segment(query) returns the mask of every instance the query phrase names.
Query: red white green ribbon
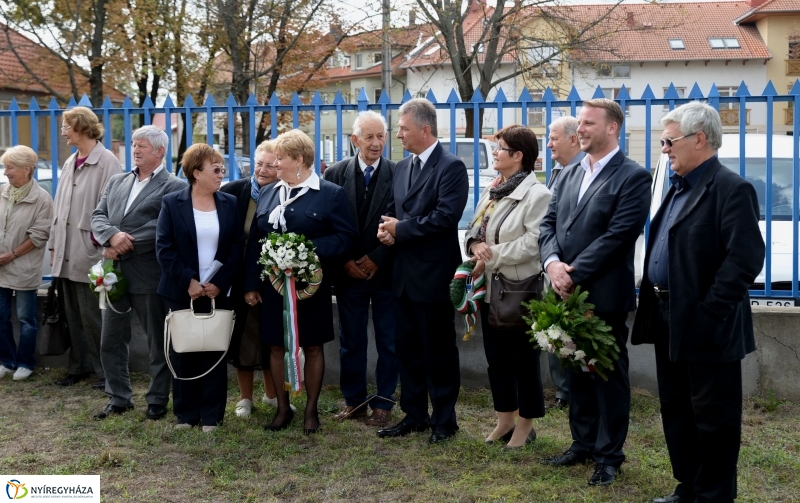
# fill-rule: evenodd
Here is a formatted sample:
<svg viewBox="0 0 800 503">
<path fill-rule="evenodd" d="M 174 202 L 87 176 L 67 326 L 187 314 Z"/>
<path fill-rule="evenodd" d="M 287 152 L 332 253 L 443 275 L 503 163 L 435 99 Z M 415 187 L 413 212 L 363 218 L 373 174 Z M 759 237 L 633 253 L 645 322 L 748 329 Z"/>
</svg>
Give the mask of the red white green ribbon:
<svg viewBox="0 0 800 503">
<path fill-rule="evenodd" d="M 476 324 L 477 320 L 476 314 L 479 309 L 479 305 L 478 301 L 484 299 L 486 295 L 485 277 L 483 273 L 471 283 L 472 296 L 469 295 L 469 280 L 473 269 L 463 264 L 457 268 L 454 276 L 454 280 L 463 280 L 465 283 L 465 287 L 460 299 L 454 302 L 455 309 L 464 316 L 465 326 L 465 334 L 462 340 L 467 341 L 471 339 L 471 334 Z"/>
<path fill-rule="evenodd" d="M 300 346 L 297 304 L 297 294 L 295 286 L 295 280 L 290 269 L 273 280 L 273 287 L 278 280 L 282 283 L 283 310 L 284 352 L 284 372 L 285 380 L 284 387 L 294 395 L 299 395 L 303 387 L 304 380 L 303 367 L 301 361 L 302 350 Z"/>
</svg>

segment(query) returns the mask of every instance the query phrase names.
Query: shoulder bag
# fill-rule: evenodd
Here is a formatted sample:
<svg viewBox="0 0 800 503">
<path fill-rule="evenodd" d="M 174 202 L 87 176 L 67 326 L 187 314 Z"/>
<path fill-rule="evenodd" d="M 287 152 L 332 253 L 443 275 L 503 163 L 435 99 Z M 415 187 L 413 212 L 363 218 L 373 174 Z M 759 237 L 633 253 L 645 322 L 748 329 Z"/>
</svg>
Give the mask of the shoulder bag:
<svg viewBox="0 0 800 503">
<path fill-rule="evenodd" d="M 489 310 L 489 323 L 492 328 L 507 330 L 525 330 L 529 328 L 523 317 L 528 314 L 523 304 L 535 298 L 540 299 L 544 288 L 544 277 L 543 273 L 520 280 L 510 280 L 496 269 L 491 276 L 491 292 Z M 510 208 L 503 216 L 496 229 L 495 244 L 499 243 L 500 228 L 510 213 L 517 205 L 519 201 L 515 201 Z"/>
<path fill-rule="evenodd" d="M 42 356 L 57 356 L 62 355 L 71 347 L 71 341 L 66 321 L 66 317 L 60 300 L 58 291 L 60 283 L 59 278 L 53 278 L 47 291 L 47 295 L 43 305 L 41 337 L 38 344 L 39 354 Z"/>
<path fill-rule="evenodd" d="M 193 301 L 190 302 L 190 309 L 171 311 L 166 315 L 164 330 L 164 350 L 169 368 L 174 378 L 180 380 L 194 380 L 205 376 L 223 361 L 228 350 L 235 323 L 235 313 L 230 310 L 215 310 L 215 299 L 211 299 L 211 312 L 206 314 L 195 314 L 193 308 Z M 169 352 L 170 341 L 175 353 L 202 352 L 213 352 L 224 351 L 218 362 L 202 375 L 186 378 L 178 377 L 171 363 Z"/>
</svg>

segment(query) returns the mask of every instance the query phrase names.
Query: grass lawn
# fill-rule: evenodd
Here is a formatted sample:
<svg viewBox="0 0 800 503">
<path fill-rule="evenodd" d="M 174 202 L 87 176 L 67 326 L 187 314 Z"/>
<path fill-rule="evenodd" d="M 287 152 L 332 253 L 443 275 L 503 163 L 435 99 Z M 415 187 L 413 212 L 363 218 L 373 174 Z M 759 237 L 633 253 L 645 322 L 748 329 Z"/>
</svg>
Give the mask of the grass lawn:
<svg viewBox="0 0 800 503">
<path fill-rule="evenodd" d="M 674 483 L 661 429 L 657 399 L 646 392 L 634 390 L 630 431 L 626 448 L 628 458 L 616 483 L 608 488 L 591 488 L 587 484 L 593 465 L 559 468 L 541 465 L 540 458 L 563 451 L 570 443 L 566 412 L 552 411 L 534 423 L 540 437 L 527 449 L 505 453 L 499 445 L 487 446 L 482 441 L 495 424 L 489 390 L 462 390 L 457 411 L 461 429 L 454 441 L 430 447 L 426 434 L 414 434 L 400 439 L 384 440 L 377 437 L 374 429 L 354 420 L 336 424 L 331 418 L 343 401 L 337 386 L 327 386 L 321 397 L 322 431 L 315 436 L 303 436 L 301 414 L 287 431 L 269 434 L 261 429 L 275 411 L 258 402 L 251 418 L 238 419 L 233 412 L 239 391 L 231 380 L 225 426 L 208 435 L 197 429 L 174 431 L 175 416 L 153 422 L 144 418 L 147 376 L 134 375 L 135 411 L 103 421 L 94 421 L 91 415 L 103 409 L 107 401 L 102 393 L 90 388 L 91 380 L 66 389 L 52 384 L 63 372 L 41 369 L 25 382 L 0 381 L 0 474 L 100 474 L 102 501 L 173 502 L 365 501 L 369 502 L 510 501 L 551 502 L 644 502 L 673 491 Z M 744 431 L 739 467 L 739 502 L 787 502 L 800 500 L 800 405 L 769 400 L 746 400 Z M 304 397 L 293 401 L 301 412 Z"/>
</svg>

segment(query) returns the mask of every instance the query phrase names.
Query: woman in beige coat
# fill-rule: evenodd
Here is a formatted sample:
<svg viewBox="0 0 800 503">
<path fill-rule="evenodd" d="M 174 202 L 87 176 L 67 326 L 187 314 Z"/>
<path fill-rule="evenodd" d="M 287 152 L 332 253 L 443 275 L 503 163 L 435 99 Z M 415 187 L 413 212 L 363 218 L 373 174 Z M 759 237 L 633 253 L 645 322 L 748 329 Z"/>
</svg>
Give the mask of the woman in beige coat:
<svg viewBox="0 0 800 503">
<path fill-rule="evenodd" d="M 93 387 L 100 389 L 105 389 L 104 374 L 100 360 L 101 316 L 98 301 L 88 286 L 89 280 L 88 273 L 92 265 L 102 259 L 102 247 L 91 234 L 91 215 L 100 200 L 110 177 L 121 172 L 120 163 L 116 156 L 99 141 L 105 131 L 93 111 L 85 107 L 75 107 L 64 112 L 61 132 L 68 144 L 78 150 L 64 163 L 55 198 L 55 219 L 52 226 L 49 247 L 51 251 L 52 275 L 61 279 L 61 289 L 71 340 L 68 375 L 56 382 L 60 385 L 68 386 L 86 378 L 93 370 L 98 378 Z"/>
<path fill-rule="evenodd" d="M 16 146 L 7 150 L 0 158 L 0 162 L 5 168 L 5 174 L 9 182 L 0 191 L 0 379 L 13 372 L 13 380 L 23 380 L 28 378 L 35 367 L 35 354 L 37 331 L 37 289 L 40 283 L 45 247 L 49 235 L 53 212 L 53 205 L 50 195 L 33 180 L 33 174 L 36 167 L 37 154 L 28 146 Z M 11 320 L 12 295 L 16 292 L 16 310 L 20 328 L 19 346 L 15 344 Z"/>
<path fill-rule="evenodd" d="M 477 263 L 472 275 L 476 277 L 485 271 L 487 278 L 486 302 L 480 308 L 482 330 L 491 390 L 498 419 L 498 424 L 485 440 L 489 444 L 501 439 L 507 442 L 506 448 L 519 448 L 531 442 L 536 436 L 532 418 L 543 417 L 545 413 L 539 361 L 541 351 L 535 350 L 524 330 L 500 330 L 492 328 L 488 323 L 489 301 L 491 294 L 490 273 L 498 271 L 511 280 L 520 280 L 540 274 L 541 268 L 538 240 L 540 223 L 546 213 L 551 194 L 532 172 L 538 155 L 538 146 L 535 134 L 525 126 L 513 125 L 500 130 L 496 135 L 497 145 L 493 152 L 495 169 L 501 174 L 483 191 L 466 237 L 466 251 Z M 515 426 L 515 413 L 518 409 L 519 419 Z"/>
</svg>

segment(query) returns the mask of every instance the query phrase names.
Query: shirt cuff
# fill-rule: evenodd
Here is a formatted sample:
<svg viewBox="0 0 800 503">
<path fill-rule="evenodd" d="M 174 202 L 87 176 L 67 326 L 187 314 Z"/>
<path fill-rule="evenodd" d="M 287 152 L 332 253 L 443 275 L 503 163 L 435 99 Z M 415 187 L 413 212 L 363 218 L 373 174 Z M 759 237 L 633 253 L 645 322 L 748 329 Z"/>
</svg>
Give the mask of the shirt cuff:
<svg viewBox="0 0 800 503">
<path fill-rule="evenodd" d="M 546 271 L 549 264 L 555 261 L 560 261 L 560 260 L 557 254 L 551 254 L 551 255 L 547 257 L 543 264 L 543 269 Z"/>
</svg>

